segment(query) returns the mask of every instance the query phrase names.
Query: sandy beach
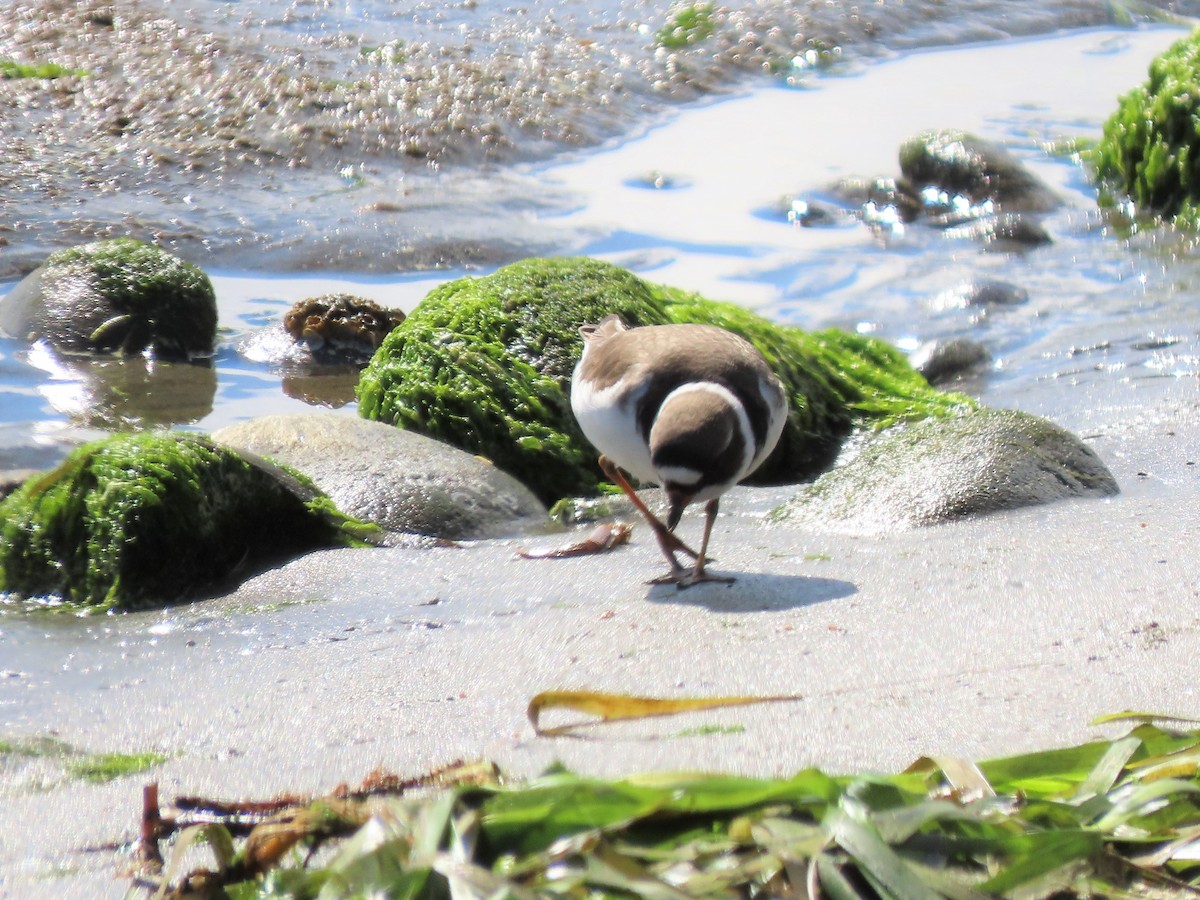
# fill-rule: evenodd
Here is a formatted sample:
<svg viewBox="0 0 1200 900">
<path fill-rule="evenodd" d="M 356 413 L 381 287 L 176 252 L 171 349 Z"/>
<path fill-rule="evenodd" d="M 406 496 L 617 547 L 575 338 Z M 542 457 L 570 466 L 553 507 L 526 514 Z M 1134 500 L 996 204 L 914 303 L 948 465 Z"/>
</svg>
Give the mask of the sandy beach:
<svg viewBox="0 0 1200 900">
<path fill-rule="evenodd" d="M 1067 502 L 898 534 L 859 537 L 768 523 L 767 514 L 795 488 L 737 489 L 726 498 L 713 538 L 714 570 L 738 577 L 734 586 L 649 587 L 663 562 L 645 527 L 635 526 L 632 543 L 604 556 L 564 560 L 522 560 L 516 551 L 570 539 L 562 535 L 530 536 L 433 550 L 385 549 L 318 552 L 252 578 L 227 596 L 153 613 L 86 619 L 47 617 L 0 620 L 0 709 L 8 737 L 52 735 L 86 751 L 158 751 L 170 759 L 149 773 L 96 786 L 64 779 L 46 762 L 5 759 L 0 788 L 0 893 L 9 896 L 124 896 L 120 854 L 79 851 L 135 835 L 144 782 L 158 780 L 164 799 L 180 792 L 232 798 L 329 789 L 378 768 L 415 774 L 456 759 L 490 759 L 512 776 L 531 776 L 555 761 L 598 776 L 656 769 L 697 769 L 779 776 L 810 765 L 836 772 L 900 768 L 926 753 L 977 758 L 1073 743 L 1120 729 L 1090 725 L 1095 716 L 1128 709 L 1196 715 L 1194 661 L 1200 648 L 1200 572 L 1193 545 L 1200 519 L 1200 397 L 1196 375 L 1200 327 L 1182 270 L 1147 255 L 1114 263 L 1113 295 L 1052 293 L 1068 281 L 1062 272 L 1039 273 L 1039 258 L 983 262 L 977 248 L 931 250 L 951 281 L 963 270 L 1021 272 L 1037 298 L 1026 311 L 988 327 L 1002 352 L 979 392 L 985 403 L 1047 415 L 1092 445 L 1115 475 L 1122 493 L 1110 499 Z M 709 191 L 713 172 L 675 156 L 673 171 L 698 187 L 686 208 L 672 209 L 670 193 L 641 191 L 648 208 L 585 203 L 568 225 L 592 236 L 583 245 L 654 278 L 729 298 L 740 285 L 746 304 L 777 316 L 847 268 L 856 268 L 835 304 L 796 317 L 866 324 L 893 340 L 921 337 L 914 314 L 880 286 L 883 272 L 911 263 L 915 291 L 934 282 L 910 252 L 886 257 L 870 237 L 834 229 L 801 246 L 792 230 L 757 215 L 778 192 L 822 185 L 841 171 L 878 169 L 912 121 L 886 128 L 871 156 L 826 156 L 819 172 L 797 170 L 792 183 L 748 177 L 735 210 Z M 540 691 L 583 688 L 661 697 L 798 694 L 801 700 L 592 729 L 580 738 L 537 738 L 525 716 L 528 701 Z M 553 174 L 561 182 L 621 201 L 619 186 L 667 156 L 667 149 L 636 157 L 665 131 L 576 160 Z M 686 140 L 746 113 L 765 121 L 796 121 L 796 93 L 768 91 L 737 99 L 751 107 L 707 105 L 680 116 L 675 125 Z M 1035 165 L 1070 198 L 1055 227 L 1085 238 L 1100 230 L 1075 168 L 1043 160 Z M 1090 100 L 1046 91 L 1045 122 L 1068 118 L 1093 132 L 1116 90 L 1093 84 Z M 1133 85 L 1173 33 L 1137 33 L 1135 54 L 1117 54 L 1102 67 L 1117 86 Z M 947 123 L 1010 132 L 1019 90 L 978 107 L 977 119 Z M 202 428 L 217 427 L 245 412 L 227 385 Z M 248 302 L 279 285 L 247 285 L 254 273 L 229 273 L 225 289 L 241 284 Z M 813 283 L 795 285 L 808 259 L 837 255 Z M 387 293 L 415 303 L 424 289 L 415 279 Z M 1092 240 L 1080 268 L 1111 257 Z M 695 535 L 701 517 L 693 510 L 680 526 Z M 909 86 L 930 76 L 916 59 Z M 1108 341 L 1104 351 L 1075 353 L 1089 342 Z M 614 236 L 611 216 L 632 224 Z"/>
</svg>

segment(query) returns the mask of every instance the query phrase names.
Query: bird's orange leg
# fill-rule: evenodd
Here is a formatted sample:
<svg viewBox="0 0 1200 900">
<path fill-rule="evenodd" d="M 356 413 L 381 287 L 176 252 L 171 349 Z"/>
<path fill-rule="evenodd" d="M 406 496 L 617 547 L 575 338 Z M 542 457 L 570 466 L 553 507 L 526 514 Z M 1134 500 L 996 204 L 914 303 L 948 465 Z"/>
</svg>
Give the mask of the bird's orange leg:
<svg viewBox="0 0 1200 900">
<path fill-rule="evenodd" d="M 700 555 L 685 544 L 650 510 L 636 493 L 624 475 L 612 460 L 602 454 L 599 458 L 599 466 L 606 476 L 618 485 L 645 519 L 653 531 L 664 554 L 672 564 L 672 570 L 681 572 L 686 571 L 675 558 L 674 553 L 681 552 L 695 559 Z"/>
</svg>

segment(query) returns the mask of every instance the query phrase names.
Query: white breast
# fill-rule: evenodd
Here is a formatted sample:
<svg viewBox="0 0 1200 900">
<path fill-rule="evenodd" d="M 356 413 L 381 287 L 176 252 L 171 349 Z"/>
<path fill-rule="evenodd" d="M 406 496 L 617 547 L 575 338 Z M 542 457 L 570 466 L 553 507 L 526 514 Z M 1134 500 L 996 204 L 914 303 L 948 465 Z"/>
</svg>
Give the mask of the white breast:
<svg viewBox="0 0 1200 900">
<path fill-rule="evenodd" d="M 578 366 L 572 382 L 571 403 L 573 412 L 584 434 L 597 449 L 641 482 L 657 484 L 659 479 L 652 465 L 648 448 L 637 427 L 636 412 L 638 401 L 646 390 L 646 383 L 636 370 L 631 370 L 618 382 L 603 390 L 594 390 L 578 376 Z M 639 385 L 630 390 L 630 383 Z"/>
</svg>

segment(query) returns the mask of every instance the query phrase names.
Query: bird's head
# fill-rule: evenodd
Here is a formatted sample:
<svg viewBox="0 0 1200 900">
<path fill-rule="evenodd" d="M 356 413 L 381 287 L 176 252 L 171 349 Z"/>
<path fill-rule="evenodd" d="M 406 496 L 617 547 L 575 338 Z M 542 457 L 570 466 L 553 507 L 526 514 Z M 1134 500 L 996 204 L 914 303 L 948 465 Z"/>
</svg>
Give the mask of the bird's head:
<svg viewBox="0 0 1200 900">
<path fill-rule="evenodd" d="M 750 439 L 748 430 L 739 419 L 740 408 L 727 390 L 690 385 L 673 392 L 664 402 L 651 428 L 648 440 L 652 464 L 669 502 L 668 526 L 673 528 L 686 506 L 695 501 L 713 499 L 731 487 L 744 465 Z"/>
</svg>

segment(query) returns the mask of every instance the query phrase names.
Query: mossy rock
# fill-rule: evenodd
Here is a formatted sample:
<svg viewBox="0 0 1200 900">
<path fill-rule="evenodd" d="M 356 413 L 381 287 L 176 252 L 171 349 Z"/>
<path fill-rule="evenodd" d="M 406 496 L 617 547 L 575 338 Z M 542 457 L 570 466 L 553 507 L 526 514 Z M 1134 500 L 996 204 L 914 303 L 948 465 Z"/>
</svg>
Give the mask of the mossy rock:
<svg viewBox="0 0 1200 900">
<path fill-rule="evenodd" d="M 1148 81 L 1121 97 L 1116 111 L 1105 123 L 1101 140 L 1088 154 L 1100 178 L 1109 184 L 1114 192 L 1130 196 L 1140 209 L 1192 229 L 1200 222 L 1200 30 L 1178 41 L 1151 62 Z"/>
<path fill-rule="evenodd" d="M 148 349 L 158 356 L 182 358 L 212 355 L 216 336 L 217 309 L 213 285 L 201 269 L 157 247 L 131 238 L 95 242 L 55 252 L 0 301 L 0 331 L 20 340 L 44 339 L 59 350 L 81 353 L 138 353 Z"/>
<path fill-rule="evenodd" d="M 894 348 L 876 340 L 832 329 L 814 334 L 774 324 L 742 308 L 648 282 L 615 265 L 587 258 L 526 259 L 487 276 L 454 281 L 433 290 L 385 341 L 363 373 L 358 388 L 360 415 L 415 430 L 484 456 L 531 487 L 544 502 L 593 492 L 598 484 L 597 454 L 580 432 L 569 405 L 570 376 L 583 347 L 578 327 L 616 313 L 632 326 L 689 322 L 715 324 L 743 335 L 758 347 L 786 384 L 791 401 L 789 420 L 776 451 L 755 476 L 762 483 L 796 481 L 813 475 L 828 465 L 845 435 L 860 421 L 883 423 L 958 412 L 972 404 L 964 397 L 934 391 Z"/>
<path fill-rule="evenodd" d="M 32 477 L 0 503 L 0 592 L 20 597 L 57 597 L 74 603 L 126 609 L 157 607 L 193 597 L 236 574 L 250 575 L 257 565 L 317 548 L 354 544 L 355 523 L 336 512 L 331 501 L 304 480 L 287 471 L 218 446 L 202 436 L 170 433 L 119 434 L 79 447 L 57 469 Z"/>
<path fill-rule="evenodd" d="M 1045 419 L 1018 411 L 982 408 L 952 419 L 931 419 L 864 436 L 864 444 L 852 458 L 803 488 L 789 503 L 775 511 L 774 517 L 811 530 L 864 534 L 901 531 L 1002 510 L 1014 509 L 1074 497 L 1104 497 L 1119 492 L 1114 478 L 1096 454 L 1074 435 Z"/>
</svg>

